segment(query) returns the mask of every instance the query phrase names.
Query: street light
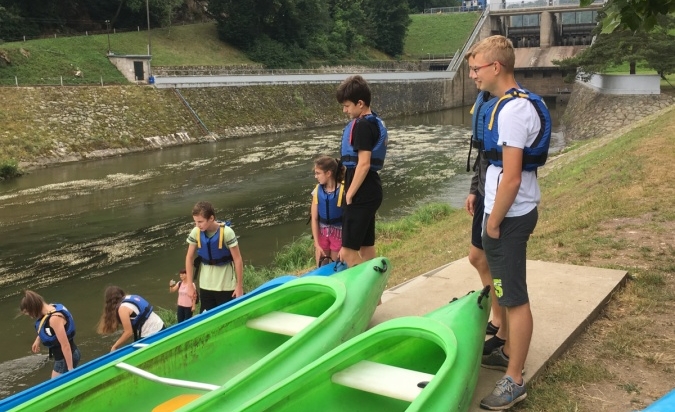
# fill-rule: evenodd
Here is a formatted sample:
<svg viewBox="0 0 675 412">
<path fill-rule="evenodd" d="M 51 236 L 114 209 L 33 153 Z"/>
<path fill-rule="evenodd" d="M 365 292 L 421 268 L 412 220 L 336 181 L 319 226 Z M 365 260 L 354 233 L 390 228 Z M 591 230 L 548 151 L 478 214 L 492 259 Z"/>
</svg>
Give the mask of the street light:
<svg viewBox="0 0 675 412">
<path fill-rule="evenodd" d="M 110 40 L 109 32 L 110 34 L 109 28 L 110 30 L 110 20 L 105 20 L 105 21 L 107 28 L 108 49 L 108 55 L 112 54 L 111 53 Z"/>
</svg>

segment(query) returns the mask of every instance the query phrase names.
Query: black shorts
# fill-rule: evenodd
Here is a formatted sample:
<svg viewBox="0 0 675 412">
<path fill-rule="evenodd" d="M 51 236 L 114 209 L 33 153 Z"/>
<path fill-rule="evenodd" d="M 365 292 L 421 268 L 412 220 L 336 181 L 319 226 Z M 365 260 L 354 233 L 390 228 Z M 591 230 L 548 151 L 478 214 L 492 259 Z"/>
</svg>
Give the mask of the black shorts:
<svg viewBox="0 0 675 412">
<path fill-rule="evenodd" d="M 200 300 L 200 308 L 201 312 L 202 312 L 216 308 L 218 306 L 228 302 L 234 299 L 232 295 L 234 291 L 215 291 L 203 289 L 200 288 L 199 292 Z"/>
<path fill-rule="evenodd" d="M 342 247 L 354 250 L 359 250 L 364 246 L 374 246 L 375 242 L 375 215 L 381 203 L 381 199 L 378 201 L 355 205 L 351 204 L 346 206 L 343 212 L 342 243 Z"/>
<path fill-rule="evenodd" d="M 500 226 L 500 239 L 493 239 L 484 232 L 482 240 L 487 260 L 493 280 L 496 295 L 500 306 L 507 307 L 519 306 L 529 302 L 526 279 L 526 258 L 527 242 L 537 223 L 539 211 L 535 208 L 525 215 L 516 217 L 505 217 Z M 489 215 L 485 215 L 484 221 L 487 222 Z"/>
<path fill-rule="evenodd" d="M 471 244 L 477 248 L 483 250 L 482 239 L 482 227 L 484 215 L 484 196 L 476 192 L 475 207 L 472 224 Z"/>
</svg>

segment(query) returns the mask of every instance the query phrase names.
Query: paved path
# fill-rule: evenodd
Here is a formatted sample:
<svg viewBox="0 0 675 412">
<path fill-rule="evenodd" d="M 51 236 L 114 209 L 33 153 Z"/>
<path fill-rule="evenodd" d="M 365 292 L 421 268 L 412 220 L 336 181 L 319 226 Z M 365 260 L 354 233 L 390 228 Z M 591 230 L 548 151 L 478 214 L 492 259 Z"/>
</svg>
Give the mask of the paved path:
<svg viewBox="0 0 675 412">
<path fill-rule="evenodd" d="M 316 83 L 334 83 L 338 84 L 353 73 L 330 73 L 326 74 L 289 74 L 267 75 L 244 75 L 222 76 L 179 76 L 155 77 L 155 88 L 183 88 L 235 86 L 266 84 L 292 84 L 299 83 L 303 84 Z M 423 72 L 388 72 L 358 73 L 371 83 L 449 79 L 454 78 L 455 72 L 443 71 L 435 71 Z"/>
<path fill-rule="evenodd" d="M 618 289 L 626 279 L 627 272 L 623 271 L 527 260 L 528 284 L 534 321 L 534 331 L 527 361 L 525 380 L 529 381 L 538 375 L 548 362 L 558 358 L 584 329 L 599 313 L 614 291 Z M 454 297 L 460 297 L 472 290 L 481 289 L 481 284 L 477 273 L 465 257 L 386 291 L 382 298 L 383 303 L 377 309 L 371 322 L 371 326 L 396 317 L 415 315 L 422 315 L 447 303 Z M 490 393 L 498 379 L 502 377 L 503 373 L 482 368 L 470 411 L 482 411 L 479 407 L 480 399 Z"/>
</svg>

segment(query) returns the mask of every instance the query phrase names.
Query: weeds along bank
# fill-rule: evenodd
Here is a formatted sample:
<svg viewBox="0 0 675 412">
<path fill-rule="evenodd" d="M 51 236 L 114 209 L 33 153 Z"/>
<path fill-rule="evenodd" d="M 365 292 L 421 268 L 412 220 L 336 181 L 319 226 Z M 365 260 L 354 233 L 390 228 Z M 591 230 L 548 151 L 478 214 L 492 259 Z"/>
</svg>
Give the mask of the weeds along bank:
<svg viewBox="0 0 675 412">
<path fill-rule="evenodd" d="M 279 85 L 182 89 L 178 94 L 174 90 L 140 86 L 21 87 L 0 88 L 0 120 L 4 126 L 0 134 L 0 163 L 16 161 L 20 168 L 27 169 L 57 163 L 117 155 L 130 152 L 219 139 L 337 124 L 346 121 L 335 98 L 336 84 L 316 84 L 312 85 Z M 450 81 L 430 81 L 373 84 L 374 108 L 384 117 L 433 111 L 450 107 L 446 94 Z M 184 105 L 181 94 L 190 107 Z"/>
</svg>

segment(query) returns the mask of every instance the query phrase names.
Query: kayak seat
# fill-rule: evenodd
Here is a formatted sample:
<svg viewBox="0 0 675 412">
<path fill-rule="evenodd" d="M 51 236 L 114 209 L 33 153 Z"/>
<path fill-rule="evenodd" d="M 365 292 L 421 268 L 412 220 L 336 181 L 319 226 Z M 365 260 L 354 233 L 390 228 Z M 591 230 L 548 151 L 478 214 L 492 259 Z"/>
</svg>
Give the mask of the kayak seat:
<svg viewBox="0 0 675 412">
<path fill-rule="evenodd" d="M 201 396 L 197 394 L 182 394 L 171 399 L 159 405 L 152 409 L 152 412 L 173 412 L 193 401 Z"/>
<path fill-rule="evenodd" d="M 279 334 L 290 336 L 294 336 L 315 321 L 316 317 L 283 312 L 274 311 L 259 317 L 248 320 L 246 324 L 248 328 Z"/>
<path fill-rule="evenodd" d="M 412 370 L 364 360 L 357 363 L 341 371 L 335 373 L 332 377 L 332 382 L 338 384 L 356 389 L 410 402 L 413 402 L 423 389 L 418 386 L 419 382 L 430 381 L 435 375 Z"/>
</svg>

